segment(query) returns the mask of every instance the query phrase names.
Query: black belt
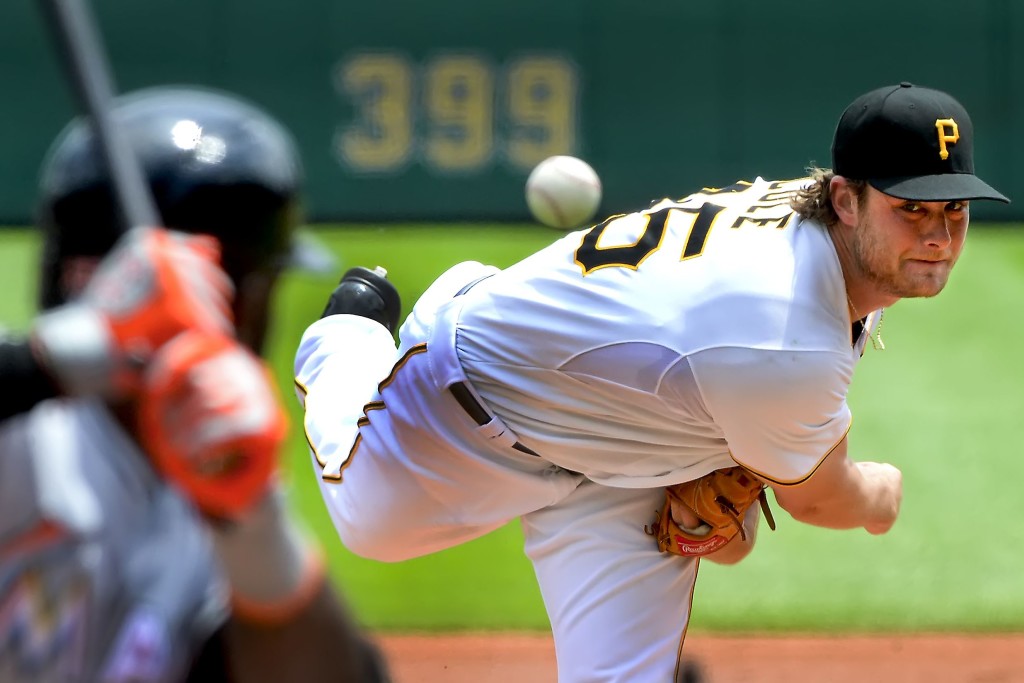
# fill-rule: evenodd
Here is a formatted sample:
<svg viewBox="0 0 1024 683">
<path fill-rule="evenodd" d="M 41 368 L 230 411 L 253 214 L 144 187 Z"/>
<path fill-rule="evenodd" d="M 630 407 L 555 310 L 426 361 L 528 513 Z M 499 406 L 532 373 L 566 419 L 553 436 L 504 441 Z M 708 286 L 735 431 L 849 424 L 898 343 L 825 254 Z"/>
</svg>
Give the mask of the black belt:
<svg viewBox="0 0 1024 683">
<path fill-rule="evenodd" d="M 449 386 L 449 391 L 464 410 L 479 426 L 486 426 L 493 418 L 475 397 L 465 382 L 457 382 Z M 493 275 L 489 274 L 471 281 L 456 293 L 455 297 L 462 296 L 478 283 Z M 540 457 L 538 453 L 517 441 L 511 447 L 516 450 L 532 456 Z"/>
<path fill-rule="evenodd" d="M 453 397 L 472 419 L 480 426 L 486 426 L 493 418 L 475 397 L 465 382 L 456 382 L 448 388 Z M 516 450 L 526 454 L 539 457 L 538 453 L 517 441 L 511 447 Z"/>
</svg>

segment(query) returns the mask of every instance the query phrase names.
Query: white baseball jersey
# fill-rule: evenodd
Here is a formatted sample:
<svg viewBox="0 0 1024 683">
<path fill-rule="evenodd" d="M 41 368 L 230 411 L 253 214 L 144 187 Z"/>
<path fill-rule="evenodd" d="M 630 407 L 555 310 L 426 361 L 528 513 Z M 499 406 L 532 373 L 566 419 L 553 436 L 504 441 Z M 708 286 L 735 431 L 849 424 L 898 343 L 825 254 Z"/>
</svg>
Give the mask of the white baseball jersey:
<svg viewBox="0 0 1024 683">
<path fill-rule="evenodd" d="M 296 355 L 296 385 L 305 410 L 305 430 L 325 501 L 342 541 L 355 553 L 384 561 L 401 560 L 459 544 L 519 517 L 554 633 L 560 681 L 674 680 L 698 561 L 660 553 L 644 530 L 664 501 L 664 487 L 740 462 L 773 482 L 790 485 L 808 478 L 851 426 L 846 390 L 868 332 L 853 335 L 840 263 L 825 228 L 797 218 L 788 202 L 803 181 L 769 182 L 760 179 L 611 218 L 589 230 L 572 233 L 504 271 L 467 261 L 442 274 L 420 298 L 402 327 L 397 351 L 387 330 L 373 321 L 349 315 L 332 315 L 308 327 Z"/>
<path fill-rule="evenodd" d="M 0 424 L 0 612 L 0 681 L 21 682 L 171 683 L 182 679 L 197 648 L 226 617 L 226 584 L 204 526 L 190 506 L 155 475 L 136 446 L 101 403 L 88 400 L 52 400 Z"/>
<path fill-rule="evenodd" d="M 798 181 L 776 183 L 762 181 L 702 192 L 677 202 L 665 200 L 642 212 L 614 217 L 589 232 L 575 233 L 470 289 L 455 322 L 458 359 L 476 390 L 521 440 L 550 461 L 607 485 L 639 487 L 674 484 L 739 462 L 768 479 L 785 484 L 802 481 L 845 434 L 851 421 L 845 395 L 864 340 L 852 340 L 844 279 L 830 238 L 820 226 L 802 223 L 788 205 Z"/>
</svg>

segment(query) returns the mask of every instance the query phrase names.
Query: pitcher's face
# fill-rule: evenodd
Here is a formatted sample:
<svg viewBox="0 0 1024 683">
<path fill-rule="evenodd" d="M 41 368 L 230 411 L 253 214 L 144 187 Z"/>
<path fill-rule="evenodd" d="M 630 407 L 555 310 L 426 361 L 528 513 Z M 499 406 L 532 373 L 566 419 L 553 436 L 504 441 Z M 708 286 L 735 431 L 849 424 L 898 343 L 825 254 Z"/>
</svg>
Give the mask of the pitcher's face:
<svg viewBox="0 0 1024 683">
<path fill-rule="evenodd" d="M 915 201 L 896 198 L 867 186 L 865 201 L 859 204 L 855 229 L 847 231 L 849 251 L 858 274 L 867 280 L 879 294 L 898 298 L 935 296 L 943 289 L 962 250 L 969 223 L 968 201 Z"/>
</svg>

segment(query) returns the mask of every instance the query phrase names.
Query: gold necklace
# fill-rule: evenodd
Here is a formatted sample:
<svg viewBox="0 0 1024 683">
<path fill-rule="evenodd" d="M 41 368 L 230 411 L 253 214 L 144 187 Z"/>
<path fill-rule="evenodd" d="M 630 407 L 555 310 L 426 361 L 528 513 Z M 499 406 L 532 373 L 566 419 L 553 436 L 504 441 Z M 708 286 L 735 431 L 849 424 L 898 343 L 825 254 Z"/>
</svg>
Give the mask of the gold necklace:
<svg viewBox="0 0 1024 683">
<path fill-rule="evenodd" d="M 868 335 L 873 347 L 877 351 L 884 351 L 886 347 L 882 339 L 881 334 L 882 325 L 884 320 L 884 309 L 880 309 L 878 323 L 875 327 L 873 336 L 870 327 L 866 327 L 868 322 L 866 318 L 861 316 L 858 309 L 853 303 L 847 290 L 846 295 L 847 301 L 857 320 L 864 320 L 864 324 L 868 332 Z"/>
</svg>

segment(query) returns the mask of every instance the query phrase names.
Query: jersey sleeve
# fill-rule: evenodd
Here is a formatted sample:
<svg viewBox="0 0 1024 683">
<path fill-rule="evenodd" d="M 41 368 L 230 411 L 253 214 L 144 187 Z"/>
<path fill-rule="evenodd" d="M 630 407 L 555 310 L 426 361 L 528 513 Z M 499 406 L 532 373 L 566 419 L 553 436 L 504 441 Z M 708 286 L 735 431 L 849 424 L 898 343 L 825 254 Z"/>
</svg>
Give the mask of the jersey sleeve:
<svg viewBox="0 0 1024 683">
<path fill-rule="evenodd" d="M 317 464 L 321 480 L 340 481 L 358 431 L 358 421 L 377 384 L 385 378 L 397 359 L 394 339 L 384 326 L 366 318 L 350 315 L 335 315 L 316 321 L 304 332 L 294 362 L 296 396 L 303 410 L 303 428 L 309 450 Z"/>
<path fill-rule="evenodd" d="M 800 483 L 810 476 L 824 459 L 845 437 L 852 420 L 846 397 L 853 367 L 851 360 L 836 352 L 771 350 L 729 347 L 704 350 L 689 356 L 691 368 L 706 406 L 713 420 L 721 429 L 733 459 L 769 481 L 783 485 Z"/>
</svg>

